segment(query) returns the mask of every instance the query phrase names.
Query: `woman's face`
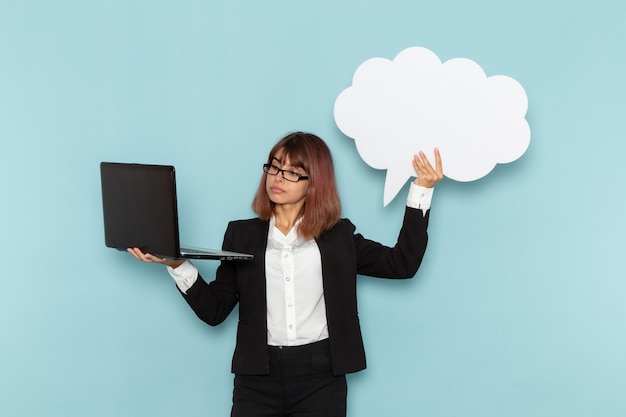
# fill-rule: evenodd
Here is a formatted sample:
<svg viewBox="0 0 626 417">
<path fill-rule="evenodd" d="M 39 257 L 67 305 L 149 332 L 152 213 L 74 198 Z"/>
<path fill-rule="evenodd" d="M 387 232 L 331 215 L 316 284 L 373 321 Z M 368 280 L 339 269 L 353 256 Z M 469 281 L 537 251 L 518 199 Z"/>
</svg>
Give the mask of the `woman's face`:
<svg viewBox="0 0 626 417">
<path fill-rule="evenodd" d="M 266 177 L 266 190 L 269 197 L 272 202 L 277 205 L 294 205 L 300 208 L 304 205 L 309 186 L 309 180 L 301 180 L 297 182 L 288 181 L 283 176 L 283 172 L 273 175 L 268 174 Z M 309 175 L 300 167 L 292 166 L 288 157 L 283 157 L 283 150 L 279 150 L 274 157 L 269 163 L 282 170 L 295 172 L 304 176 Z"/>
</svg>

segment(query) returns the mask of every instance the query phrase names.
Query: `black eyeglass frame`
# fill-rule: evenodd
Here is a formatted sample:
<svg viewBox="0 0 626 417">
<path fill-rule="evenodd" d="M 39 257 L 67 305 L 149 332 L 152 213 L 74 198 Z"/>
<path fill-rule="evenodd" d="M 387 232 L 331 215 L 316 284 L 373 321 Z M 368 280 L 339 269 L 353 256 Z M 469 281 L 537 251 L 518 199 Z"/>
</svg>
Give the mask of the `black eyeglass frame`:
<svg viewBox="0 0 626 417">
<path fill-rule="evenodd" d="M 281 169 L 271 164 L 263 164 L 263 171 L 269 175 L 275 176 L 281 173 L 284 180 L 291 182 L 298 182 L 302 180 L 309 180 L 309 176 L 303 175 L 294 171 L 289 170 Z M 285 171 L 293 175 L 298 178 L 295 180 L 289 179 L 285 177 Z M 275 169 L 277 173 L 270 173 L 269 170 L 271 169 Z"/>
</svg>

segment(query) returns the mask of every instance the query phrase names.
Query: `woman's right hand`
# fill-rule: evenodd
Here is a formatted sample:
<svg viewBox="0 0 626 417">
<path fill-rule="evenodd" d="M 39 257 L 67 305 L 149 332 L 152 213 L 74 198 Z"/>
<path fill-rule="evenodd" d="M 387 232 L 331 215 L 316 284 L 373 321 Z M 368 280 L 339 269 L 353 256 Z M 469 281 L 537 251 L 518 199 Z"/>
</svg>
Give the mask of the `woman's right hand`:
<svg viewBox="0 0 626 417">
<path fill-rule="evenodd" d="M 136 259 L 146 263 L 157 263 L 176 268 L 181 265 L 186 261 L 179 259 L 174 259 L 160 258 L 148 253 L 143 253 L 140 249 L 135 247 L 136 248 L 127 248 L 127 251 Z"/>
</svg>

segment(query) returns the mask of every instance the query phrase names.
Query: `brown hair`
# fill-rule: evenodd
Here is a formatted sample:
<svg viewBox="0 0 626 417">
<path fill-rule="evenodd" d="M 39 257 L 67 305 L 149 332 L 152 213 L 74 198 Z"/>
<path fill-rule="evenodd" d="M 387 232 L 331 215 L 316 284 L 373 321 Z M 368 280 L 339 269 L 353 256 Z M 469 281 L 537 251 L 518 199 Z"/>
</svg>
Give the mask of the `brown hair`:
<svg viewBox="0 0 626 417">
<path fill-rule="evenodd" d="M 302 132 L 295 132 L 289 134 L 276 143 L 270 152 L 267 161 L 271 163 L 276 154 L 281 150 L 283 151 L 283 158 L 287 157 L 293 166 L 301 167 L 309 176 L 309 186 L 302 214 L 302 220 L 298 228 L 298 234 L 305 239 L 318 237 L 322 233 L 330 229 L 339 221 L 341 214 L 341 206 L 336 184 L 333 162 L 329 148 L 323 140 L 314 134 Z M 266 189 L 266 183 L 267 173 L 263 173 L 261 180 L 252 204 L 253 211 L 263 220 L 269 220 L 273 213 L 274 205 L 269 198 Z"/>
</svg>

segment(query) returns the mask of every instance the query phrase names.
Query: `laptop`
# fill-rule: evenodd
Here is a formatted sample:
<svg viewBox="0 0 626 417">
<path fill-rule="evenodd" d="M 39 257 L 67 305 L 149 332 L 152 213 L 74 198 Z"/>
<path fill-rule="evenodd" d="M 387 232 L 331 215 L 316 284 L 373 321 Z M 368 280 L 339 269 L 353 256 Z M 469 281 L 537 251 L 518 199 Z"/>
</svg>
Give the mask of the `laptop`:
<svg viewBox="0 0 626 417">
<path fill-rule="evenodd" d="M 179 230 L 177 206 L 175 167 L 167 165 L 148 165 L 131 163 L 101 162 L 100 167 L 105 237 L 105 243 L 107 247 L 125 251 L 131 247 L 138 247 L 145 253 L 149 253 L 159 257 L 224 260 L 245 260 L 254 258 L 249 254 L 184 246 L 179 243 Z"/>
</svg>

